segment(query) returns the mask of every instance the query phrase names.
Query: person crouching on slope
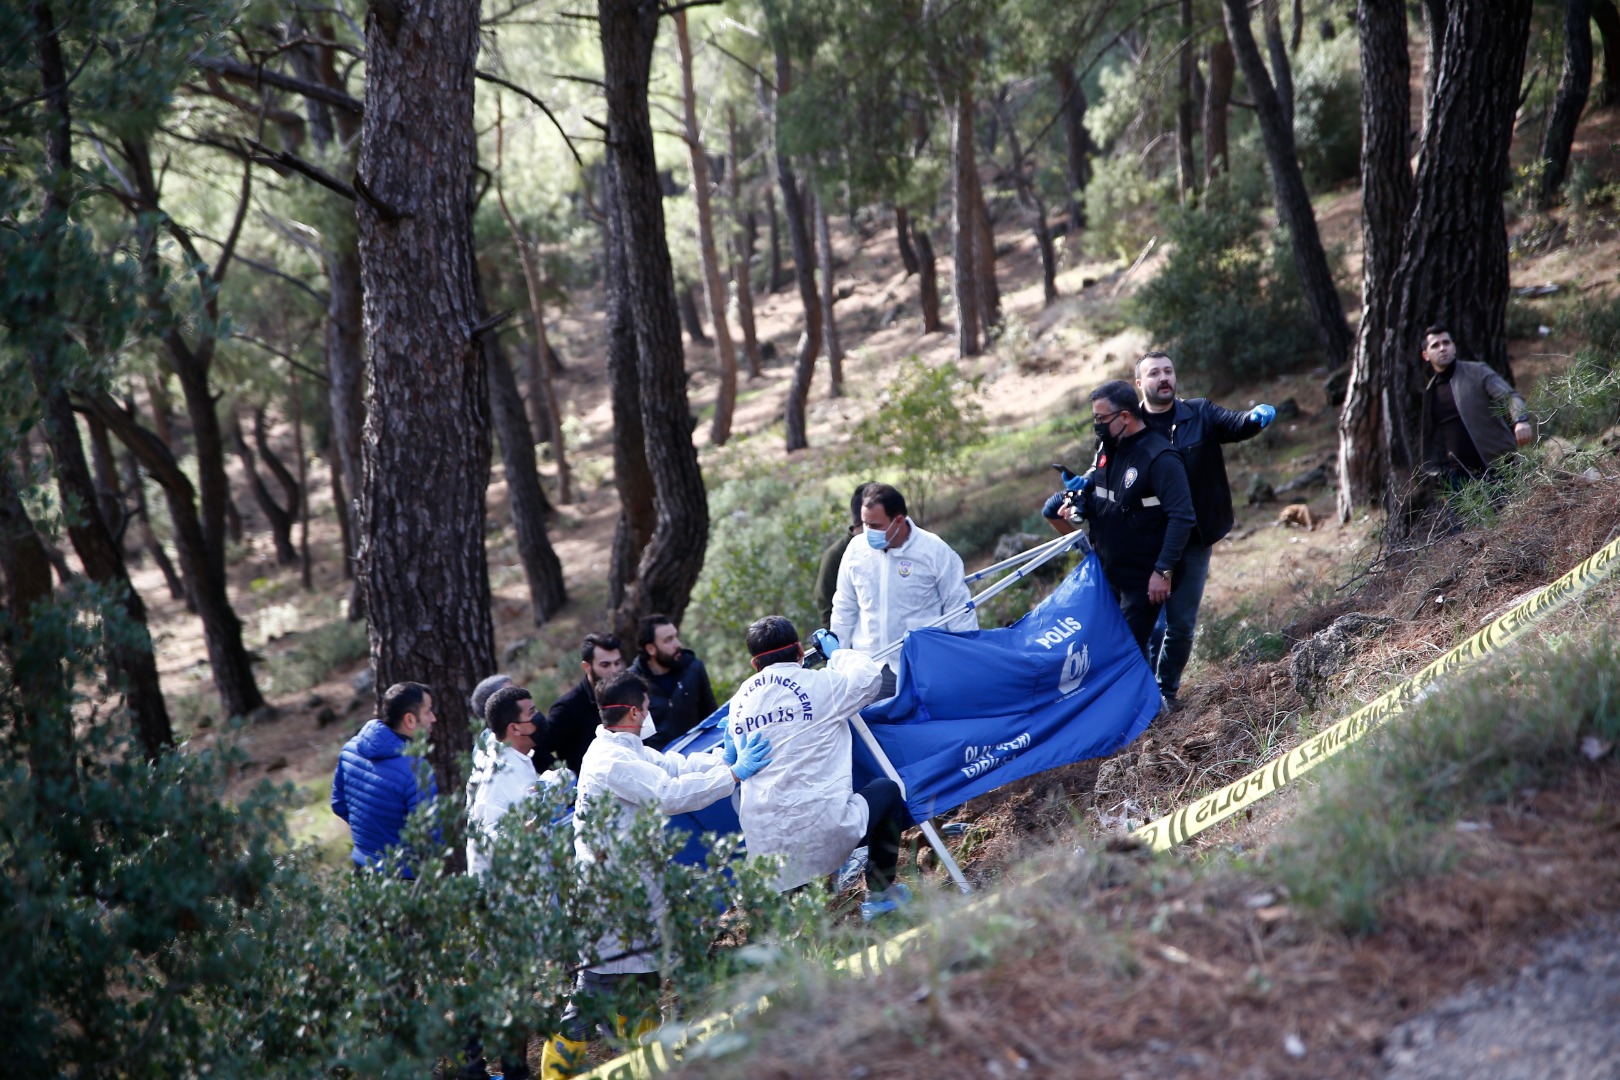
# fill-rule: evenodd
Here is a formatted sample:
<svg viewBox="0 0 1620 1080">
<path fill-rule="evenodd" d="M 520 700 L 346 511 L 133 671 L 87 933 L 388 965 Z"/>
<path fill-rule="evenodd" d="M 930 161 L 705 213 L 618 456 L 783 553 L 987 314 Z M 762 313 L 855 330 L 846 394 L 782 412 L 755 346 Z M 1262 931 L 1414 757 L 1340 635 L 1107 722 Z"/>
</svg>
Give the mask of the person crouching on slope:
<svg viewBox="0 0 1620 1080">
<path fill-rule="evenodd" d="M 780 615 L 758 619 L 747 631 L 746 641 L 756 672 L 731 699 L 726 725 L 731 738 L 739 741 L 764 731 L 770 735 L 773 761 L 742 790 L 739 815 L 750 859 L 776 855 L 786 858 L 775 885 L 783 893 L 836 871 L 858 845 L 867 845 L 865 919 L 896 908 L 909 900 L 909 889 L 894 881 L 905 808 L 898 785 L 887 779 L 877 779 L 855 793 L 852 778 L 852 736 L 848 718 L 880 696 L 883 680 L 881 667 L 865 655 L 839 646 L 836 636 L 819 629 L 812 637 L 828 660 L 826 668 L 811 671 L 802 667 L 804 652 L 792 621 Z"/>
<path fill-rule="evenodd" d="M 736 787 L 771 762 L 771 743 L 764 734 L 755 734 L 734 743 L 728 738 L 720 751 L 689 756 L 663 752 L 643 745 L 640 734 L 651 707 L 647 685 L 634 673 L 621 671 L 596 687 L 596 699 L 602 722 L 583 757 L 577 784 L 575 855 L 580 864 L 592 864 L 609 854 L 595 852 L 585 838 L 589 827 L 607 814 L 613 834 L 623 837 L 629 834 L 638 811 L 648 807 L 668 816 L 696 811 L 730 795 Z M 625 943 L 609 932 L 597 942 L 598 961 L 580 971 L 572 998 L 562 1020 L 563 1032 L 547 1041 L 543 1053 L 542 1077 L 552 1080 L 573 1076 L 584 1065 L 592 1009 L 582 1007 L 588 1000 L 642 996 L 655 1000 L 659 984 L 656 945 L 637 941 Z M 663 914 L 664 900 L 655 883 L 649 883 L 648 893 L 654 921 Z"/>
</svg>

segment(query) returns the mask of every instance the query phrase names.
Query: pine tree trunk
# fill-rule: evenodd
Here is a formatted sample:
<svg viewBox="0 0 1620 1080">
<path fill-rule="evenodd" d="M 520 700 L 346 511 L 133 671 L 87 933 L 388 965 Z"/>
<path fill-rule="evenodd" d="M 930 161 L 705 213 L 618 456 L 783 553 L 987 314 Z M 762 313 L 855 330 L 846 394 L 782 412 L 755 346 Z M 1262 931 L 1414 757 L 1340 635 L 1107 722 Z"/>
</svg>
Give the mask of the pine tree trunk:
<svg viewBox="0 0 1620 1080">
<path fill-rule="evenodd" d="M 741 160 L 734 107 L 728 106 L 728 185 L 729 207 L 733 223 L 732 234 L 730 274 L 737 292 L 738 314 L 749 378 L 754 379 L 762 376 L 763 361 L 757 337 L 751 275 L 756 230 L 752 213 L 743 213 L 741 191 Z"/>
<path fill-rule="evenodd" d="M 835 316 L 836 288 L 834 277 L 834 260 L 828 219 L 823 195 L 818 191 L 814 196 L 817 240 L 822 270 L 820 283 L 822 311 L 827 357 L 829 361 L 829 398 L 840 398 L 843 392 L 843 353 Z"/>
<path fill-rule="evenodd" d="M 1001 299 L 996 272 L 996 253 L 993 227 L 975 158 L 972 162 L 968 176 L 972 186 L 972 202 L 974 213 L 974 240 L 973 251 L 975 262 L 974 284 L 978 291 L 979 313 L 982 335 L 987 343 L 1001 324 Z"/>
<path fill-rule="evenodd" d="M 1542 172 L 1539 179 L 1538 200 L 1542 208 L 1552 204 L 1567 174 L 1570 153 L 1577 126 L 1586 103 L 1591 85 L 1593 56 L 1590 28 L 1593 0 L 1565 0 L 1563 65 L 1553 107 L 1547 123 L 1542 149 Z"/>
<path fill-rule="evenodd" d="M 927 231 L 914 225 L 912 231 L 918 249 L 919 261 L 919 301 L 924 321 L 924 334 L 942 332 L 944 328 L 940 313 L 940 297 L 938 285 L 937 262 L 933 246 Z"/>
<path fill-rule="evenodd" d="M 1604 61 L 1604 79 L 1599 88 L 1596 104 L 1605 107 L 1620 102 L 1620 10 L 1613 0 L 1591 0 L 1591 19 L 1597 23 L 1601 36 Z"/>
<path fill-rule="evenodd" d="M 107 636 L 107 657 L 115 682 L 122 684 L 135 733 L 147 758 L 153 760 L 174 744 L 172 728 L 160 684 L 143 601 L 130 582 L 122 552 L 103 518 L 65 385 L 73 342 L 58 330 L 57 289 L 50 286 L 25 299 L 25 327 L 38 337 L 26 343 L 29 370 L 41 408 L 44 432 L 50 446 L 58 488 L 64 503 L 78 502 L 78 513 L 69 518 L 68 532 L 87 577 L 105 587 L 128 621 L 121 632 Z M 32 6 L 34 41 L 42 88 L 45 153 L 45 174 L 33 256 L 47 276 L 57 274 L 62 266 L 61 237 L 70 224 L 73 159 L 69 77 L 61 50 L 60 27 L 47 2 L 37 0 Z M 26 536 L 18 536 L 8 573 L 8 587 L 19 600 L 12 610 L 20 622 L 26 622 L 28 601 L 41 598 L 36 590 L 49 588 L 49 573 L 41 571 L 36 557 L 44 547 L 29 547 Z M 12 580 L 13 567 L 18 575 L 26 571 L 32 584 Z M 50 734 L 71 742 L 71 731 Z"/>
<path fill-rule="evenodd" d="M 695 294 L 695 285 L 682 282 L 676 284 L 676 297 L 679 321 L 693 344 L 704 345 L 710 344 L 710 339 L 704 329 Z"/>
<path fill-rule="evenodd" d="M 278 565 L 291 565 L 297 561 L 297 553 L 292 540 L 292 533 L 296 504 L 285 510 L 276 501 L 257 470 L 253 452 L 248 443 L 238 417 L 233 412 L 231 418 L 231 431 L 234 444 L 252 493 L 270 528 Z M 262 427 L 262 409 L 255 414 L 256 428 Z"/>
<path fill-rule="evenodd" d="M 1357 507 L 1378 505 L 1387 484 L 1395 484 L 1396 464 L 1391 455 L 1388 387 L 1399 384 L 1384 367 L 1383 337 L 1389 324 L 1390 284 L 1400 257 L 1401 241 L 1413 199 L 1413 180 L 1410 162 L 1410 62 L 1404 0 L 1360 0 L 1358 7 L 1361 66 L 1363 309 L 1346 395 L 1339 419 L 1337 512 L 1341 521 L 1349 521 Z"/>
<path fill-rule="evenodd" d="M 902 263 L 908 277 L 917 273 L 919 269 L 918 255 L 910 235 L 909 213 L 903 205 L 897 205 L 893 208 L 898 249 Z"/>
<path fill-rule="evenodd" d="M 1202 122 L 1206 175 L 1206 184 L 1230 169 L 1229 153 L 1228 119 L 1235 72 L 1235 59 L 1231 45 L 1224 35 L 1210 46 L 1208 62 L 1209 76 L 1206 85 Z"/>
<path fill-rule="evenodd" d="M 91 445 L 91 462 L 95 489 L 103 522 L 105 523 L 115 545 L 123 549 L 128 517 L 118 479 L 117 470 L 108 433 L 105 427 L 92 417 L 86 423 Z"/>
<path fill-rule="evenodd" d="M 765 198 L 768 223 L 768 252 L 769 262 L 766 293 L 774 293 L 780 291 L 787 283 L 782 258 L 780 235 L 780 224 L 776 206 L 775 191 L 774 186 L 766 185 Z"/>
<path fill-rule="evenodd" d="M 786 449 L 790 452 L 808 447 L 806 409 L 817 355 L 820 351 L 823 330 L 815 277 L 815 261 L 806 212 L 791 161 L 781 147 L 780 113 L 778 109 L 775 153 L 776 169 L 789 231 L 805 327 L 797 346 L 793 375 L 785 409 Z M 784 31 L 777 31 L 773 36 L 778 95 L 785 96 L 792 90 L 792 66 Z"/>
<path fill-rule="evenodd" d="M 1290 121 L 1286 118 L 1276 88 L 1271 84 L 1250 27 L 1245 0 L 1223 0 L 1228 36 L 1255 103 L 1266 148 L 1279 220 L 1287 227 L 1307 304 L 1311 310 L 1329 368 L 1337 367 L 1349 360 L 1353 339 L 1340 302 L 1322 244 L 1298 160 Z"/>
<path fill-rule="evenodd" d="M 300 526 L 299 560 L 301 585 L 305 591 L 313 590 L 311 555 L 309 540 L 309 508 L 307 462 L 304 450 L 302 409 L 303 405 L 297 366 L 290 366 L 289 377 L 289 393 L 292 400 L 292 414 L 291 421 L 294 439 L 294 453 L 297 466 L 296 483 L 301 496 L 298 503 Z"/>
<path fill-rule="evenodd" d="M 412 679 L 433 687 L 436 714 L 429 753 L 441 793 L 460 790 L 459 757 L 472 749 L 466 690 L 496 668 L 484 532 L 485 496 L 490 460 L 488 389 L 476 282 L 471 207 L 477 151 L 473 117 L 480 8 L 471 0 L 419 0 L 411 5 L 376 5 L 366 21 L 366 103 L 356 187 L 365 194 L 357 205 L 370 373 L 364 441 L 365 483 L 361 499 L 360 563 L 377 688 Z M 449 865 L 460 870 L 462 859 L 453 853 Z"/>
<path fill-rule="evenodd" d="M 1194 48 L 1192 0 L 1180 0 L 1180 27 L 1176 111 L 1176 136 L 1178 171 L 1178 190 L 1182 204 L 1195 203 L 1199 187 L 1193 141 L 1194 135 L 1194 107 L 1193 84 L 1196 67 Z"/>
<path fill-rule="evenodd" d="M 71 699 L 60 656 L 41 655 L 32 630 L 34 607 L 51 599 L 51 562 L 44 544 L 23 503 L 9 460 L 0 456 L 0 577 L 4 584 L 6 619 L 0 621 L 0 662 L 6 667 L 8 713 L 17 727 L 7 735 L 26 744 L 28 783 L 53 804 L 53 788 L 72 781 L 73 725 L 61 716 L 61 702 Z M 8 828 L 28 828 L 28 823 L 8 820 Z"/>
<path fill-rule="evenodd" d="M 1070 232 L 1077 237 L 1087 226 L 1084 202 L 1084 192 L 1091 178 L 1091 157 L 1096 149 L 1083 122 L 1088 105 L 1083 86 L 1078 78 L 1072 61 L 1064 60 L 1054 64 L 1054 72 L 1060 97 L 1061 121 L 1066 143 L 1066 182 L 1068 190 L 1067 206 Z"/>
<path fill-rule="evenodd" d="M 626 260 L 636 342 L 641 411 L 647 459 L 656 488 L 657 527 L 640 557 L 635 585 L 626 590 L 624 613 L 662 612 L 679 622 L 702 567 L 709 530 L 706 492 L 691 435 L 692 425 L 679 325 L 648 102 L 650 68 L 660 9 L 655 0 L 598 0 L 598 17 L 604 64 L 608 153 L 615 158 L 625 251 L 635 256 Z"/>
<path fill-rule="evenodd" d="M 724 445 L 730 436 L 737 389 L 737 367 L 735 351 L 726 316 L 727 292 L 721 272 L 712 214 L 707 158 L 698 124 L 695 90 L 692 68 L 692 53 L 685 10 L 677 10 L 673 15 L 682 79 L 683 116 L 696 206 L 700 251 L 711 322 L 714 330 L 719 368 L 715 410 L 711 426 L 710 441 L 717 446 Z"/>
<path fill-rule="evenodd" d="M 1282 34 L 1277 0 L 1262 0 L 1264 30 L 1274 87 L 1281 108 L 1285 124 L 1292 133 L 1294 114 L 1294 90 L 1291 65 Z"/>
<path fill-rule="evenodd" d="M 976 280 L 978 261 L 974 251 L 976 240 L 976 168 L 974 156 L 973 111 L 971 94 L 962 89 L 951 104 L 953 164 L 953 290 L 957 321 L 957 351 L 959 359 L 978 355 L 982 350 L 980 292 Z"/>
<path fill-rule="evenodd" d="M 548 538 L 546 524 L 552 510 L 542 487 L 528 421 L 516 379 L 497 333 L 482 336 L 489 381 L 490 409 L 500 447 L 516 544 L 528 584 L 533 624 L 541 627 L 566 604 L 567 599 L 562 566 Z M 487 310 L 479 281 L 478 299 L 481 309 Z"/>
<path fill-rule="evenodd" d="M 646 455 L 638 370 L 639 358 L 633 317 L 623 219 L 616 166 L 611 155 L 604 156 L 602 204 L 603 208 L 604 288 L 606 298 L 607 360 L 614 425 L 614 476 L 621 507 L 610 557 L 608 610 L 613 614 L 613 631 L 622 635 L 634 635 L 636 604 L 625 602 L 632 595 L 641 554 L 651 540 L 657 525 L 654 481 Z"/>
<path fill-rule="evenodd" d="M 329 299 L 323 333 L 327 376 L 327 393 L 338 477 L 347 500 L 336 509 L 343 519 L 349 538 L 345 551 L 345 577 L 355 581 L 360 537 L 357 500 L 364 489 L 363 456 L 363 434 L 365 423 L 366 352 L 363 286 L 357 240 L 352 234 L 344 234 L 327 260 Z M 348 610 L 351 621 L 363 617 L 364 609 L 359 588 L 351 587 Z"/>
<path fill-rule="evenodd" d="M 126 487 L 132 494 L 139 541 L 163 576 L 171 600 L 186 602 L 188 611 L 195 612 L 195 605 L 190 601 L 187 589 L 151 525 L 143 478 L 133 453 L 125 452 Z"/>
</svg>

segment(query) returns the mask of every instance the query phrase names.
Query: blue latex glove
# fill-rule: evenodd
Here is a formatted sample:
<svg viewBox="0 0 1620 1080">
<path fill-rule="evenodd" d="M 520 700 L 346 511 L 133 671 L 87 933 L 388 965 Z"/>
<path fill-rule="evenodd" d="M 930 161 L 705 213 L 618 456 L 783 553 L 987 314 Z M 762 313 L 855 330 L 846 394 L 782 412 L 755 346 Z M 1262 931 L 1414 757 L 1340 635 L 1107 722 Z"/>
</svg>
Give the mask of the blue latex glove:
<svg viewBox="0 0 1620 1080">
<path fill-rule="evenodd" d="M 737 751 L 737 760 L 732 765 L 732 771 L 739 781 L 747 780 L 771 763 L 771 747 L 768 739 L 763 732 L 756 732 L 745 737 Z"/>
<path fill-rule="evenodd" d="M 727 723 L 722 725 L 723 739 L 722 743 L 725 763 L 729 766 L 736 764 L 738 757 L 738 750 L 732 737 L 731 726 Z"/>
<path fill-rule="evenodd" d="M 818 629 L 812 635 L 812 641 L 823 656 L 828 658 L 842 646 L 836 636 L 826 629 Z"/>
<path fill-rule="evenodd" d="M 1090 474 L 1080 475 L 1074 474 L 1065 466 L 1054 466 L 1059 470 L 1065 489 L 1071 492 L 1082 492 L 1092 483 Z"/>
<path fill-rule="evenodd" d="M 1270 425 L 1276 419 L 1276 410 L 1271 404 L 1261 404 L 1254 407 L 1249 414 L 1249 419 L 1258 422 L 1262 430 Z"/>
</svg>

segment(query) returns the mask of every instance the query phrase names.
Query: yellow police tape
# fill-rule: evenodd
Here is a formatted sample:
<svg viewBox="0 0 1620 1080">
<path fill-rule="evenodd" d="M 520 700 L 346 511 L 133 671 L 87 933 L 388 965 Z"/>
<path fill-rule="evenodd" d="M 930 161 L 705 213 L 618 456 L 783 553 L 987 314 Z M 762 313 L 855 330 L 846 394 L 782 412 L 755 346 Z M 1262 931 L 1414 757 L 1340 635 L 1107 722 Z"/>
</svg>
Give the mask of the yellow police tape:
<svg viewBox="0 0 1620 1080">
<path fill-rule="evenodd" d="M 769 997 L 763 996 L 732 1010 L 683 1025 L 670 1025 L 675 1037 L 653 1035 L 652 1041 L 580 1075 L 577 1080 L 643 1080 L 676 1068 L 691 1049 L 736 1026 L 739 1020 L 762 1011 L 769 1006 Z M 848 971 L 858 976 L 873 976 L 892 963 L 919 938 L 921 928 L 913 928 L 835 962 L 832 966 L 833 971 Z"/>
<path fill-rule="evenodd" d="M 1311 769 L 1416 702 L 1431 683 L 1493 652 L 1517 638 L 1540 619 L 1570 601 L 1611 572 L 1620 553 L 1620 539 L 1610 543 L 1556 581 L 1518 605 L 1414 675 L 1308 741 L 1219 790 L 1134 831 L 1132 835 L 1154 851 L 1162 851 L 1184 841 L 1249 806 Z"/>
</svg>

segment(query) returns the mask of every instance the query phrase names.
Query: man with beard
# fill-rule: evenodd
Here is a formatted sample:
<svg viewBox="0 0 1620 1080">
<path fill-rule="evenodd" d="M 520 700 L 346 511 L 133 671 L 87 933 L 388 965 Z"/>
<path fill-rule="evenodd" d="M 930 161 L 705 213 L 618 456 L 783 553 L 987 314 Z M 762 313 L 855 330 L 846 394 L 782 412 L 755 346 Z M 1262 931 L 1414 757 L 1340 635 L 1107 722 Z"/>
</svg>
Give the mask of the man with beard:
<svg viewBox="0 0 1620 1080">
<path fill-rule="evenodd" d="M 1277 410 L 1266 403 L 1241 412 L 1226 409 L 1204 398 L 1178 399 L 1176 371 L 1168 354 L 1149 351 L 1136 364 L 1136 384 L 1144 409 L 1142 418 L 1148 428 L 1164 436 L 1184 461 L 1196 522 L 1183 554 L 1177 586 L 1162 609 L 1149 643 L 1149 661 L 1168 706 L 1175 711 L 1183 671 L 1190 657 L 1197 619 L 1208 575 L 1212 546 L 1227 535 L 1234 523 L 1232 497 L 1221 445 L 1253 438 L 1274 421 Z"/>
<path fill-rule="evenodd" d="M 585 751 L 592 741 L 601 719 L 594 690 L 602 681 L 624 670 L 620 641 L 615 634 L 592 632 L 583 637 L 580 654 L 583 675 L 579 682 L 553 704 L 546 717 L 552 753 L 577 776 Z"/>
<path fill-rule="evenodd" d="M 1091 540 L 1132 634 L 1144 654 L 1161 605 L 1168 601 L 1180 576 L 1181 560 L 1196 521 L 1184 464 L 1167 439 L 1147 427 L 1140 416 L 1141 407 L 1130 384 L 1117 380 L 1100 385 L 1090 396 L 1095 430 L 1104 450 L 1087 486 L 1061 510 L 1070 522 L 1084 518 L 1091 523 Z"/>
<path fill-rule="evenodd" d="M 684 648 L 674 621 L 664 614 L 652 614 L 640 619 L 637 636 L 638 654 L 629 668 L 646 683 L 651 703 L 650 713 L 655 731 L 644 734 L 645 745 L 661 750 L 714 712 L 718 707 L 705 666 L 692 650 Z"/>
</svg>

